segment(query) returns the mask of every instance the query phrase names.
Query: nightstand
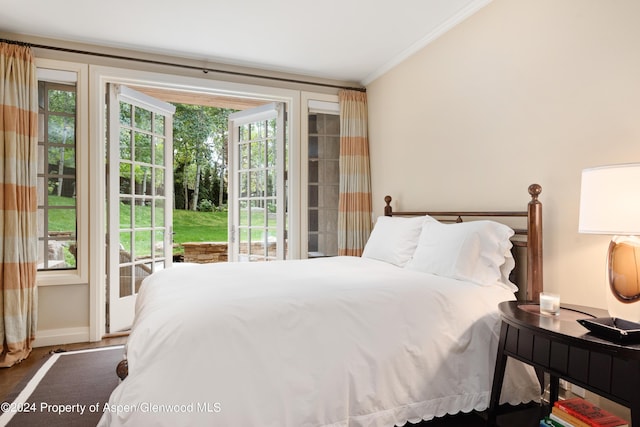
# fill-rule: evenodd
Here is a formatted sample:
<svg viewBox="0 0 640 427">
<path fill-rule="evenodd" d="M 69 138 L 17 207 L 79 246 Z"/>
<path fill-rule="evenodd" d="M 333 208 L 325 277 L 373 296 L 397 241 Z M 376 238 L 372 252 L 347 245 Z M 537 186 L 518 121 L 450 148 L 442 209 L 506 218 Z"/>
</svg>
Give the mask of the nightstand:
<svg viewBox="0 0 640 427">
<path fill-rule="evenodd" d="M 498 414 L 500 395 L 508 356 L 550 373 L 550 404 L 558 399 L 559 380 L 563 379 L 630 408 L 633 426 L 640 426 L 640 344 L 622 345 L 596 337 L 578 323 L 576 319 L 603 317 L 609 316 L 606 310 L 570 305 L 562 305 L 559 316 L 541 315 L 538 304 L 514 301 L 507 301 L 499 304 L 502 321 L 487 424 L 494 425 Z"/>
</svg>

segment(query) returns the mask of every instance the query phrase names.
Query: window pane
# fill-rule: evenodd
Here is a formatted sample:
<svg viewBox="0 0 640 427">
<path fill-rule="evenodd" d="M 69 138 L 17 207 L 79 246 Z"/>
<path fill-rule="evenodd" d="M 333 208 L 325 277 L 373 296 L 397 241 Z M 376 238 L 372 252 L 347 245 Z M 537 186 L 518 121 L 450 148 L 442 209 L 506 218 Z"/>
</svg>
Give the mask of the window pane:
<svg viewBox="0 0 640 427">
<path fill-rule="evenodd" d="M 316 136 L 309 136 L 308 154 L 309 158 L 317 158 L 318 156 L 319 151 L 318 146 L 318 137 Z"/>
<path fill-rule="evenodd" d="M 246 228 L 239 228 L 238 232 L 239 238 L 239 253 L 242 254 L 249 254 L 249 236 L 248 229 Z"/>
<path fill-rule="evenodd" d="M 249 178 L 249 174 L 246 172 L 238 174 L 240 175 L 240 186 L 239 184 L 240 190 L 239 188 L 240 193 L 240 197 L 248 197 L 248 190 L 249 184 L 248 182 Z"/>
<path fill-rule="evenodd" d="M 140 162 L 147 163 L 151 163 L 151 135 L 137 132 L 135 134 L 135 161 Z"/>
<path fill-rule="evenodd" d="M 75 200 L 73 197 L 73 190 L 75 186 L 75 180 L 60 178 L 49 178 L 47 181 L 47 191 L 46 198 L 42 204 L 52 206 L 75 206 Z"/>
<path fill-rule="evenodd" d="M 152 190 L 151 173 L 152 168 L 147 166 L 135 166 L 135 194 L 142 195 L 150 195 Z"/>
<path fill-rule="evenodd" d="M 276 227 L 277 223 L 277 218 L 276 214 L 277 210 L 277 203 L 275 199 L 272 199 L 267 201 L 267 226 L 270 227 Z"/>
<path fill-rule="evenodd" d="M 339 185 L 339 176 L 340 178 L 339 169 L 339 160 L 328 160 L 324 161 L 323 168 L 324 175 L 324 179 L 326 184 L 332 184 Z"/>
<path fill-rule="evenodd" d="M 151 219 L 151 206 L 147 205 L 148 201 L 141 199 L 136 199 L 135 208 L 135 228 L 142 228 L 151 227 L 152 224 Z"/>
<path fill-rule="evenodd" d="M 255 142 L 251 144 L 250 161 L 250 168 L 261 168 L 265 166 L 265 159 L 264 142 L 260 141 L 261 142 Z"/>
<path fill-rule="evenodd" d="M 266 138 L 267 136 L 267 127 L 266 122 L 257 122 L 256 125 L 256 137 L 259 138 Z"/>
<path fill-rule="evenodd" d="M 144 279 L 149 275 L 150 275 L 153 270 L 153 263 L 151 262 L 141 264 L 137 264 L 134 269 L 135 279 L 135 292 L 138 293 L 141 285 Z"/>
<path fill-rule="evenodd" d="M 239 141 L 248 141 L 249 139 L 250 126 L 251 125 L 247 124 L 240 127 L 239 128 Z"/>
<path fill-rule="evenodd" d="M 324 157 L 328 159 L 339 159 L 340 143 L 340 136 L 329 136 L 325 138 L 324 151 Z"/>
<path fill-rule="evenodd" d="M 62 241 L 56 240 L 49 240 L 47 250 L 47 268 L 54 269 L 75 268 L 77 263 L 75 255 L 76 253 L 76 240 L 66 240 Z"/>
<path fill-rule="evenodd" d="M 120 255 L 120 263 L 126 263 L 132 261 L 131 256 L 131 244 L 132 232 L 120 232 L 120 248 L 121 246 Z"/>
<path fill-rule="evenodd" d="M 309 160 L 308 165 L 308 178 L 310 183 L 317 183 L 319 175 L 318 174 L 319 170 L 318 167 L 319 165 L 317 160 Z"/>
<path fill-rule="evenodd" d="M 120 163 L 120 192 L 126 194 L 132 194 L 131 183 L 132 179 L 131 178 L 131 164 L 127 163 Z"/>
<path fill-rule="evenodd" d="M 155 169 L 155 195 L 158 196 L 164 196 L 165 194 L 164 169 Z"/>
<path fill-rule="evenodd" d="M 120 227 L 123 228 L 131 228 L 132 222 L 132 212 L 131 199 L 125 198 L 121 198 L 120 203 L 119 209 Z"/>
<path fill-rule="evenodd" d="M 318 210 L 314 209 L 310 209 L 308 212 L 308 220 L 309 222 L 308 227 L 310 232 L 317 232 L 318 230 Z"/>
<path fill-rule="evenodd" d="M 267 170 L 265 171 L 266 175 L 266 196 L 269 197 L 276 196 L 276 186 L 277 182 L 276 177 L 276 171 L 274 170 Z"/>
<path fill-rule="evenodd" d="M 136 259 L 140 259 L 147 258 L 151 256 L 151 241 L 152 231 L 135 231 L 135 250 L 134 252 Z"/>
<path fill-rule="evenodd" d="M 47 135 L 49 143 L 66 144 L 75 144 L 75 119 L 72 117 L 52 115 L 49 115 L 48 120 L 48 133 Z"/>
<path fill-rule="evenodd" d="M 134 122 L 136 128 L 147 131 L 151 131 L 151 119 L 152 113 L 149 111 L 138 107 L 134 107 L 135 120 Z"/>
<path fill-rule="evenodd" d="M 164 230 L 158 230 L 154 232 L 156 233 L 155 234 L 154 259 L 155 258 L 164 257 Z"/>
<path fill-rule="evenodd" d="M 76 214 L 75 209 L 56 208 L 48 209 L 48 217 L 47 221 L 49 237 L 56 237 L 54 238 L 75 236 L 76 228 Z"/>
<path fill-rule="evenodd" d="M 276 132 L 277 122 L 276 118 L 267 121 L 267 131 L 266 135 L 270 138 L 275 138 Z"/>
<path fill-rule="evenodd" d="M 131 126 L 132 122 L 131 121 L 131 113 L 132 107 L 129 103 L 120 102 L 120 123 L 127 126 Z"/>
<path fill-rule="evenodd" d="M 120 159 L 131 160 L 131 130 L 127 129 L 121 128 L 120 135 Z"/>
<path fill-rule="evenodd" d="M 75 175 L 75 167 L 76 163 L 75 156 L 75 148 L 59 147 L 50 147 L 48 151 L 48 165 L 49 163 L 48 173 L 52 175 L 56 174 L 61 175 Z"/>
<path fill-rule="evenodd" d="M 274 167 L 276 166 L 277 154 L 277 143 L 276 139 L 270 139 L 266 141 L 268 145 L 268 150 L 266 160 L 266 165 L 270 167 Z"/>
<path fill-rule="evenodd" d="M 165 146 L 165 139 L 156 137 L 154 140 L 155 147 L 154 150 L 154 158 L 155 156 L 154 163 L 155 165 L 164 166 L 165 164 L 164 152 Z"/>
<path fill-rule="evenodd" d="M 165 200 L 163 199 L 157 199 L 154 201 L 155 205 L 155 210 L 154 214 L 155 226 L 158 227 L 164 227 L 165 225 Z"/>
<path fill-rule="evenodd" d="M 312 207 L 319 207 L 318 186 L 316 185 L 310 185 L 308 188 L 308 194 L 309 206 Z"/>
<path fill-rule="evenodd" d="M 318 235 L 316 234 L 310 234 L 308 238 L 308 251 L 311 252 L 317 252 L 318 250 Z"/>
<path fill-rule="evenodd" d="M 120 268 L 120 289 L 119 296 L 122 297 L 133 295 L 133 266 L 125 266 Z"/>
<path fill-rule="evenodd" d="M 75 178 L 57 177 L 59 178 L 49 178 L 48 183 L 48 192 L 46 204 L 50 206 L 61 206 L 72 207 L 76 205 L 75 192 Z M 45 203 L 43 200 L 43 206 Z"/>
<path fill-rule="evenodd" d="M 72 91 L 67 90 L 51 89 L 48 92 L 48 107 L 49 111 L 54 112 L 64 113 L 71 114 L 75 114 L 76 106 L 76 100 L 75 87 Z"/>
<path fill-rule="evenodd" d="M 163 134 L 164 136 L 165 128 L 165 117 L 162 115 L 155 115 L 154 118 L 155 122 L 154 123 L 154 132 L 159 134 Z"/>
<path fill-rule="evenodd" d="M 249 172 L 250 178 L 250 192 L 251 190 L 250 197 L 261 197 L 264 195 L 265 185 L 264 180 L 265 182 L 264 176 L 265 172 L 261 171 L 256 172 Z"/>
<path fill-rule="evenodd" d="M 252 200 L 250 210 L 251 208 L 250 216 L 251 226 L 266 226 L 265 221 L 265 213 L 264 204 L 263 200 Z"/>
<path fill-rule="evenodd" d="M 249 167 L 249 144 L 242 144 L 239 146 L 240 154 L 240 169 L 248 169 Z"/>
<path fill-rule="evenodd" d="M 243 200 L 239 201 L 239 225 L 244 226 L 249 225 L 248 218 L 248 203 L 246 200 Z"/>
</svg>

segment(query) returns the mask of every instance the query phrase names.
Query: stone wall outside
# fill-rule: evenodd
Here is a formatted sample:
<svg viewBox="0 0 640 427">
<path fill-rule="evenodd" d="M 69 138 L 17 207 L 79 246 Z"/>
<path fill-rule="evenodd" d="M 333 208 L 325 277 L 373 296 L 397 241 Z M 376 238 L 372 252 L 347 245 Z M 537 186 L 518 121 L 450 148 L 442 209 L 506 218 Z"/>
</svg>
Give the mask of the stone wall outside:
<svg viewBox="0 0 640 427">
<path fill-rule="evenodd" d="M 187 243 L 182 243 L 184 250 L 184 262 L 195 263 L 209 263 L 226 262 L 228 259 L 227 254 L 228 246 L 227 242 L 189 242 Z"/>
</svg>

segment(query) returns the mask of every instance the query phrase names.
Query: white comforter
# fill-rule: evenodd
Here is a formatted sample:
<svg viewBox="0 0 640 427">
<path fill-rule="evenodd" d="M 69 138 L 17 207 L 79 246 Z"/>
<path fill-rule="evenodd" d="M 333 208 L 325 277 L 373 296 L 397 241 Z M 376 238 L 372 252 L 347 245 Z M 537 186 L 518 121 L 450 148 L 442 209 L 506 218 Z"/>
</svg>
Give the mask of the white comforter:
<svg viewBox="0 0 640 427">
<path fill-rule="evenodd" d="M 130 374 L 112 393 L 100 426 L 241 426 L 245 427 L 362 426 L 393 426 L 461 411 L 482 410 L 488 406 L 499 331 L 498 302 L 514 298 L 512 292 L 498 286 L 482 286 L 407 270 L 375 260 L 350 257 L 256 263 L 233 263 L 181 266 L 159 272 L 146 279 L 138 299 L 136 319 L 126 349 Z M 504 402 L 517 403 L 538 399 L 540 392 L 532 370 L 510 361 L 502 394 Z"/>
</svg>

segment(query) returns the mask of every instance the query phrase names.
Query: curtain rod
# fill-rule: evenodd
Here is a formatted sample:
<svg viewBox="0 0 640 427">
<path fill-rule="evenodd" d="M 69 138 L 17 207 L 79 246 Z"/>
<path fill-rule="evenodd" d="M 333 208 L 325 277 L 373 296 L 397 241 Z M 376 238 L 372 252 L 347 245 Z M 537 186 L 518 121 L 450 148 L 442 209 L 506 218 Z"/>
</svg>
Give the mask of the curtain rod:
<svg viewBox="0 0 640 427">
<path fill-rule="evenodd" d="M 132 61 L 156 65 L 168 66 L 201 71 L 205 74 L 211 72 L 246 77 L 265 79 L 283 82 L 318 86 L 366 92 L 366 88 L 327 84 L 294 79 L 282 78 L 249 73 L 194 66 L 169 62 L 130 57 L 121 55 L 110 54 L 67 48 L 11 40 L 0 38 L 0 42 L 36 48 L 79 54 L 95 56 L 105 58 Z"/>
</svg>

